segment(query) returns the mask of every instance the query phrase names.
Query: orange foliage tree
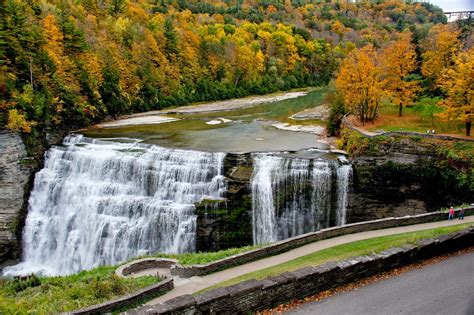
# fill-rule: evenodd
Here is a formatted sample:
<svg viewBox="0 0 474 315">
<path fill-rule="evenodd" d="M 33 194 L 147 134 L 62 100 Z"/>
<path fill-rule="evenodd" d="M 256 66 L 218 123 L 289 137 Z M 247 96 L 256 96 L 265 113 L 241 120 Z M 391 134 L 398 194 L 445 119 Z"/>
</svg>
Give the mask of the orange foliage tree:
<svg viewBox="0 0 474 315">
<path fill-rule="evenodd" d="M 454 66 L 444 71 L 442 76 L 441 87 L 447 95 L 447 98 L 440 103 L 447 109 L 440 115 L 445 119 L 453 121 L 464 121 L 466 128 L 466 135 L 470 136 L 472 120 L 474 119 L 474 47 L 459 54 L 454 60 Z"/>
<path fill-rule="evenodd" d="M 416 69 L 416 54 L 414 45 L 411 42 L 411 33 L 403 33 L 399 39 L 389 44 L 382 52 L 383 68 L 386 81 L 386 89 L 389 93 L 393 101 L 399 105 L 399 116 L 402 116 L 402 111 L 403 107 L 412 103 L 417 91 L 419 91 L 419 82 L 407 80 L 408 76 Z"/>
<path fill-rule="evenodd" d="M 439 87 L 443 70 L 452 65 L 454 57 L 461 47 L 460 42 L 458 38 L 460 33 L 459 29 L 454 29 L 455 26 L 451 25 L 441 25 L 434 25 L 430 30 L 428 35 L 421 44 L 423 50 L 422 57 L 423 62 L 421 68 L 423 76 L 424 76 L 430 80 L 433 88 Z"/>
<path fill-rule="evenodd" d="M 367 45 L 360 49 L 352 51 L 342 62 L 336 81 L 336 87 L 338 91 L 342 96 L 347 110 L 352 112 L 357 115 L 362 123 L 368 120 L 374 120 L 378 114 L 378 110 L 382 100 L 386 93 L 384 89 L 385 81 L 382 76 L 379 58 L 376 51 L 372 45 Z"/>
</svg>

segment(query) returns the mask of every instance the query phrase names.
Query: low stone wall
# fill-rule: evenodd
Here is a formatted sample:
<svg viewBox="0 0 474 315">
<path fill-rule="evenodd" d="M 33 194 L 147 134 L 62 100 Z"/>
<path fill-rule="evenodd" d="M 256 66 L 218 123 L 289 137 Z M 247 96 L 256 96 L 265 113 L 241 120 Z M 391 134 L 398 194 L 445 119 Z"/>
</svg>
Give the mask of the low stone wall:
<svg viewBox="0 0 474 315">
<path fill-rule="evenodd" d="M 261 280 L 252 279 L 229 287 L 215 289 L 196 296 L 188 295 L 180 296 L 157 305 L 144 307 L 128 312 L 128 314 L 231 314 L 241 314 L 268 309 L 295 299 L 302 299 L 320 292 L 359 280 L 388 270 L 406 265 L 412 262 L 430 258 L 464 248 L 474 246 L 474 229 L 471 228 L 460 232 L 441 236 L 436 239 L 423 240 L 417 246 L 409 245 L 399 248 L 394 248 L 381 253 L 368 256 L 364 256 L 336 263 L 332 262 L 316 267 L 308 267 L 291 272 L 286 272 L 280 275 Z"/>
<path fill-rule="evenodd" d="M 369 133 L 362 129 L 355 126 L 348 122 L 345 116 L 342 121 L 344 125 L 350 129 L 358 132 L 363 135 L 367 137 L 372 138 L 380 136 L 408 136 L 412 137 L 412 136 L 430 139 L 434 139 L 452 141 L 461 141 L 474 142 L 474 139 L 468 138 L 436 134 L 415 132 L 405 131 L 371 132 Z"/>
<path fill-rule="evenodd" d="M 65 313 L 63 314 L 100 314 L 112 311 L 125 306 L 129 306 L 132 304 L 139 303 L 145 300 L 149 300 L 153 298 L 163 294 L 173 289 L 174 287 L 174 283 L 173 279 L 166 279 L 166 280 L 132 293 L 116 299 L 99 304 L 77 310 Z"/>
<path fill-rule="evenodd" d="M 176 260 L 172 259 L 158 258 L 148 258 L 142 260 L 136 261 L 129 264 L 120 269 L 120 273 L 119 276 L 127 276 L 133 273 L 149 269 L 162 268 L 169 268 L 176 264 Z"/>
<path fill-rule="evenodd" d="M 291 249 L 329 238 L 361 232 L 424 223 L 445 220 L 447 219 L 448 214 L 444 212 L 435 212 L 396 218 L 389 218 L 371 221 L 349 224 L 339 227 L 334 227 L 300 235 L 295 237 L 271 244 L 267 246 L 254 250 L 234 255 L 208 264 L 185 266 L 178 264 L 171 266 L 171 275 L 178 276 L 184 278 L 195 276 L 201 276 L 242 264 L 291 250 Z M 474 207 L 465 208 L 465 215 L 474 215 Z M 456 209 L 456 217 L 460 210 Z"/>
</svg>

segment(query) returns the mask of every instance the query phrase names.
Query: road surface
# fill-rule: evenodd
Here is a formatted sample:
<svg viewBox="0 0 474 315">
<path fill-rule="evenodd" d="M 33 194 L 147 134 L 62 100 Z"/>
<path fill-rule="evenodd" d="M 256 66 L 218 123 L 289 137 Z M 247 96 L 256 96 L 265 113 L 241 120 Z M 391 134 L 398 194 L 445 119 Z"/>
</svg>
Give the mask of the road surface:
<svg viewBox="0 0 474 315">
<path fill-rule="evenodd" d="M 412 270 L 406 273 L 373 283 L 358 289 L 338 294 L 317 302 L 310 302 L 302 305 L 298 308 L 284 314 L 300 315 L 305 314 L 349 314 L 353 315 L 362 314 L 375 314 L 379 315 L 388 314 L 465 314 L 474 315 L 474 251 L 469 253 L 453 257 L 435 264 Z"/>
</svg>

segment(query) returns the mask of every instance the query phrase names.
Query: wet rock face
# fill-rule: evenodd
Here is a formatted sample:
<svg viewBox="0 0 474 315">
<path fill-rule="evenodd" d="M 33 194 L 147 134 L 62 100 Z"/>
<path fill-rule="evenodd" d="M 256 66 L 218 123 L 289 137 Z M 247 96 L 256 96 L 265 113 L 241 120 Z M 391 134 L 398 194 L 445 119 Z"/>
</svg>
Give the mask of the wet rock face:
<svg viewBox="0 0 474 315">
<path fill-rule="evenodd" d="M 197 225 L 196 246 L 196 251 L 214 251 L 229 248 L 245 246 L 253 244 L 252 225 L 252 204 L 250 184 L 252 173 L 252 159 L 250 154 L 236 154 L 228 153 L 224 160 L 224 175 L 227 180 L 226 201 L 204 200 L 203 202 L 196 204 Z"/>
<path fill-rule="evenodd" d="M 380 158 L 373 163 L 368 163 L 365 157 L 361 160 L 356 159 L 353 164 L 354 172 L 351 192 L 349 194 L 348 222 L 358 222 L 384 218 L 418 214 L 430 211 L 425 201 L 426 197 L 421 183 L 417 180 L 404 174 L 406 169 L 411 169 L 416 170 L 416 166 L 411 165 L 402 167 L 397 163 L 393 163 L 390 158 L 385 160 L 382 165 Z"/>
<path fill-rule="evenodd" d="M 434 198 L 433 194 L 439 194 L 430 187 L 430 178 L 423 175 L 419 165 L 425 165 L 427 160 L 431 159 L 432 152 L 424 148 L 418 148 L 414 145 L 406 143 L 380 149 L 372 155 L 368 155 L 356 158 L 352 161 L 353 171 L 349 188 L 346 223 L 351 223 L 384 218 L 418 214 L 438 210 L 443 201 Z M 252 201 L 251 180 L 253 169 L 253 157 L 249 154 L 228 154 L 224 160 L 224 172 L 228 185 L 225 201 L 216 201 L 208 200 L 196 205 L 197 223 L 197 242 L 196 247 L 198 251 L 210 251 L 253 244 L 252 219 Z M 328 220 L 329 227 L 336 225 L 335 211 L 331 211 Z M 330 201 L 332 210 L 337 204 L 334 193 Z M 336 182 L 333 178 L 331 191 L 337 191 Z M 291 188 L 286 193 L 292 195 Z"/>
<path fill-rule="evenodd" d="M 0 262 L 10 259 L 14 259 L 19 257 L 21 253 L 21 229 L 26 211 L 30 180 L 32 177 L 35 167 L 27 158 L 25 147 L 19 135 L 2 130 L 0 130 Z"/>
</svg>

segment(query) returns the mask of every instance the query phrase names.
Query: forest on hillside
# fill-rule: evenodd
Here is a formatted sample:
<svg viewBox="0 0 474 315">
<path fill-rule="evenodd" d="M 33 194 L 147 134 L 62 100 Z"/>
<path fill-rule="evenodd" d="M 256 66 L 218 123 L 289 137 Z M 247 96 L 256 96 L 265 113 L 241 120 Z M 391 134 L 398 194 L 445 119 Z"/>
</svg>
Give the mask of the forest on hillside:
<svg viewBox="0 0 474 315">
<path fill-rule="evenodd" d="M 266 0 L 262 1 L 234 0 L 219 1 L 149 0 L 0 0 L 0 121 L 11 129 L 28 133 L 47 128 L 76 127 L 87 125 L 108 117 L 195 102 L 231 98 L 325 84 L 331 80 L 341 61 L 351 52 L 368 45 L 377 49 L 399 39 L 405 31 L 413 35 L 410 40 L 416 45 L 427 37 L 433 25 L 446 23 L 446 18 L 440 8 L 427 3 L 405 3 L 401 0 L 349 3 L 344 1 L 294 0 Z"/>
</svg>

